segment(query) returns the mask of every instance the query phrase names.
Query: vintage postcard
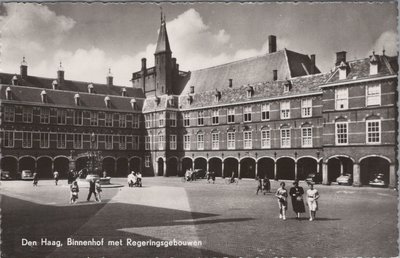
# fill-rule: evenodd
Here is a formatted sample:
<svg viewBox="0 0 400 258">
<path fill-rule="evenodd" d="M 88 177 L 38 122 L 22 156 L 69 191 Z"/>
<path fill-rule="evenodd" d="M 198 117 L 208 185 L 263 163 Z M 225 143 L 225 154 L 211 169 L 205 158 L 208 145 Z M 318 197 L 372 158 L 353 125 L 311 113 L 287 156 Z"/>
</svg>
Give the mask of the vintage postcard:
<svg viewBox="0 0 400 258">
<path fill-rule="evenodd" d="M 288 3 L 183 3 L 104 3 L 65 2 L 61 3 L 4 3 L 0 5 L 0 189 L 1 257 L 341 257 L 398 257 L 398 163 L 397 159 L 398 109 L 398 89 L 397 2 L 373 3 Z"/>
</svg>

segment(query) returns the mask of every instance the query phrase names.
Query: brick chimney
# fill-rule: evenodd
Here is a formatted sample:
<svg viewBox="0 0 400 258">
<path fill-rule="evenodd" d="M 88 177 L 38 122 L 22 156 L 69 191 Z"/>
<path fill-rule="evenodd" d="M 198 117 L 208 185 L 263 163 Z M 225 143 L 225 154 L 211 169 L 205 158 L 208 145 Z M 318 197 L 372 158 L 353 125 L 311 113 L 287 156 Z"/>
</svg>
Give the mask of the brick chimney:
<svg viewBox="0 0 400 258">
<path fill-rule="evenodd" d="M 340 51 L 342 52 L 337 52 L 336 55 L 336 61 L 335 66 L 339 66 L 341 63 L 342 62 L 346 63 L 346 53 L 348 52 L 344 51 Z"/>
<path fill-rule="evenodd" d="M 27 78 L 28 74 L 28 68 L 26 60 L 25 62 L 25 58 L 24 56 L 20 66 L 20 74 L 23 79 Z"/>
<path fill-rule="evenodd" d="M 145 78 L 147 75 L 146 58 L 142 58 L 141 61 L 141 85 L 144 92 L 145 92 L 146 78 Z"/>
<path fill-rule="evenodd" d="M 310 59 L 311 63 L 310 68 L 310 74 L 315 74 L 315 69 L 316 71 L 315 67 L 316 68 L 315 64 L 316 56 L 317 55 L 314 54 L 310 55 Z"/>
<path fill-rule="evenodd" d="M 268 36 L 269 46 L 269 53 L 273 53 L 276 52 L 277 48 L 276 36 L 274 35 L 270 35 Z"/>
<path fill-rule="evenodd" d="M 107 85 L 111 87 L 112 85 L 113 87 L 113 76 L 111 72 L 111 70 L 109 67 L 109 71 L 106 78 L 107 82 Z"/>
<path fill-rule="evenodd" d="M 64 70 L 62 66 L 62 64 L 60 61 L 60 65 L 57 72 L 57 78 L 59 83 L 63 83 L 64 81 Z"/>
<path fill-rule="evenodd" d="M 275 81 L 279 78 L 278 77 L 277 71 L 278 72 L 277 70 L 273 70 L 273 81 Z"/>
</svg>

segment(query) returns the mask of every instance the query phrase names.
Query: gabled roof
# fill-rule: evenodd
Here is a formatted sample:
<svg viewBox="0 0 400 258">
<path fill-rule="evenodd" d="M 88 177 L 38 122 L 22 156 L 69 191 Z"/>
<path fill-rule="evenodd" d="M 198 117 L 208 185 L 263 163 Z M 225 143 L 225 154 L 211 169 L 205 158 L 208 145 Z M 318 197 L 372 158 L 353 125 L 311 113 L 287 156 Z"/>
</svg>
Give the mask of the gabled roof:
<svg viewBox="0 0 400 258">
<path fill-rule="evenodd" d="M 171 53 L 171 51 L 167 33 L 165 21 L 162 21 L 160 28 L 160 32 L 159 32 L 157 44 L 155 54 L 157 54 L 163 52 L 167 52 Z"/>
<path fill-rule="evenodd" d="M 269 53 L 264 55 L 245 59 L 209 68 L 191 71 L 189 80 L 184 84 L 182 94 L 187 94 L 190 90 L 190 86 L 194 86 L 196 92 L 202 92 L 217 89 L 228 89 L 229 79 L 232 79 L 233 88 L 241 87 L 243 85 L 258 83 L 258 82 L 273 81 L 273 70 L 277 70 L 278 80 L 290 79 L 295 77 L 309 75 L 311 71 L 311 61 L 308 56 L 284 49 L 273 53 Z M 315 67 L 314 73 L 320 73 L 319 69 Z"/>
<path fill-rule="evenodd" d="M 167 109 L 167 108 L 176 109 L 178 108 L 178 102 L 179 98 L 178 96 L 170 95 L 164 95 L 160 96 L 148 98 L 144 100 L 142 112 L 148 112 L 161 111 Z"/>
<path fill-rule="evenodd" d="M 105 84 L 93 84 L 95 93 L 100 94 L 120 96 L 123 89 L 126 88 L 126 93 L 128 97 L 143 98 L 145 97 L 143 93 L 142 89 L 138 88 L 118 86 L 117 85 L 109 86 Z M 41 88 L 48 89 L 52 89 L 52 82 L 56 79 L 52 78 L 46 78 L 42 77 L 30 76 L 24 79 L 20 75 L 16 75 L 18 79 L 18 85 L 24 86 Z M 65 79 L 63 83 L 58 82 L 58 89 L 60 90 L 78 92 L 88 92 L 88 85 L 92 84 L 89 82 L 66 80 Z M 5 84 L 11 84 L 12 77 L 16 74 L 4 73 L 0 73 L 0 83 Z"/>
</svg>

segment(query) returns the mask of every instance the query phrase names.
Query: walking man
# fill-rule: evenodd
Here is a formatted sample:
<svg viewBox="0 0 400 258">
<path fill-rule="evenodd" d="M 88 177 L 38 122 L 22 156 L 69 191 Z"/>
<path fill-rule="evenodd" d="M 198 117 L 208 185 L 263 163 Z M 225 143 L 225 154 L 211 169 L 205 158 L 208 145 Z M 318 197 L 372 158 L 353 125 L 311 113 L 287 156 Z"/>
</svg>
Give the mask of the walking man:
<svg viewBox="0 0 400 258">
<path fill-rule="evenodd" d="M 56 185 L 58 185 L 59 176 L 59 172 L 58 171 L 54 171 L 53 176 L 54 176 L 55 184 Z"/>
<path fill-rule="evenodd" d="M 87 201 L 91 201 L 90 200 L 92 193 L 94 194 L 96 202 L 97 201 L 98 201 L 96 190 L 96 186 L 95 181 L 94 179 L 91 179 L 89 189 L 89 195 L 88 193 Z"/>
</svg>

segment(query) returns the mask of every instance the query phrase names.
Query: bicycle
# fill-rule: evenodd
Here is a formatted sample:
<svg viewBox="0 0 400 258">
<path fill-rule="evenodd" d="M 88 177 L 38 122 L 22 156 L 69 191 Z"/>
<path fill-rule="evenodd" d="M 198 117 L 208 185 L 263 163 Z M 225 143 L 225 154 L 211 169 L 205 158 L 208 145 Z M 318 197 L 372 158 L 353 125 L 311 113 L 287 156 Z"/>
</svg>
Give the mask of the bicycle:
<svg viewBox="0 0 400 258">
<path fill-rule="evenodd" d="M 229 185 L 230 184 L 236 184 L 237 185 L 239 181 L 237 178 L 234 178 L 232 183 L 232 179 L 230 178 L 226 178 L 225 181 L 225 183 Z"/>
</svg>

